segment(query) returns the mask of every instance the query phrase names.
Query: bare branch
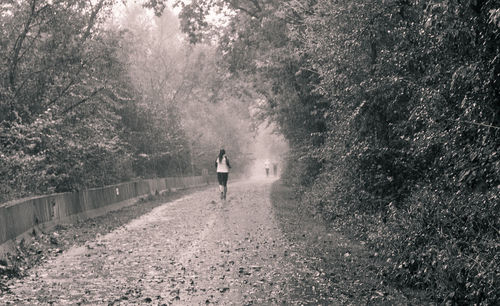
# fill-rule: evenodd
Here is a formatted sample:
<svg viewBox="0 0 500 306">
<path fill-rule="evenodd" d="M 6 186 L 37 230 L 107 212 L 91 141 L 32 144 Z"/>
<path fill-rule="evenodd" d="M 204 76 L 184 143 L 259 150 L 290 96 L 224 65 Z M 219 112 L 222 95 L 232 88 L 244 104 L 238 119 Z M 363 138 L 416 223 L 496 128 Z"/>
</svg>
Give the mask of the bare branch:
<svg viewBox="0 0 500 306">
<path fill-rule="evenodd" d="M 234 9 L 239 10 L 247 14 L 252 17 L 257 18 L 259 18 L 258 14 L 255 12 L 250 11 L 250 10 L 239 5 L 238 5 L 237 1 L 228 1 L 229 5 L 233 7 Z"/>
<path fill-rule="evenodd" d="M 85 103 L 92 98 L 105 89 L 104 87 L 103 87 L 95 89 L 89 96 L 88 96 L 74 104 L 68 107 L 64 110 L 63 110 L 61 114 L 65 114 L 72 110 L 80 105 Z"/>
<path fill-rule="evenodd" d="M 80 65 L 80 66 L 78 70 L 70 80 L 68 84 L 65 86 L 63 90 L 59 92 L 59 95 L 51 100 L 47 105 L 48 106 L 50 106 L 56 103 L 75 83 L 77 79 L 77 78 L 83 70 L 84 68 L 84 64 Z"/>
<path fill-rule="evenodd" d="M 251 1 L 254 5 L 259 13 L 260 11 L 261 13 L 262 9 L 258 1 L 259 0 L 251 0 Z"/>
<path fill-rule="evenodd" d="M 91 31 L 94 26 L 99 12 L 100 12 L 104 5 L 105 0 L 100 0 L 98 4 L 93 9 L 91 14 L 90 19 L 85 32 L 83 36 L 82 37 L 82 42 L 86 40 L 90 35 Z"/>
<path fill-rule="evenodd" d="M 22 48 L 25 39 L 29 31 L 34 18 L 36 14 L 35 8 L 36 10 L 36 4 L 37 0 L 32 0 L 30 7 L 30 14 L 24 26 L 23 30 L 16 40 L 12 51 L 12 55 L 10 59 L 9 72 L 9 85 L 12 91 L 15 91 L 15 85 L 18 65 L 20 52 Z"/>
<path fill-rule="evenodd" d="M 491 125 L 487 124 L 474 122 L 465 120 L 459 120 L 445 119 L 448 121 L 452 122 L 465 123 L 469 124 L 483 127 L 492 128 L 500 130 L 500 127 L 498 126 Z"/>
</svg>

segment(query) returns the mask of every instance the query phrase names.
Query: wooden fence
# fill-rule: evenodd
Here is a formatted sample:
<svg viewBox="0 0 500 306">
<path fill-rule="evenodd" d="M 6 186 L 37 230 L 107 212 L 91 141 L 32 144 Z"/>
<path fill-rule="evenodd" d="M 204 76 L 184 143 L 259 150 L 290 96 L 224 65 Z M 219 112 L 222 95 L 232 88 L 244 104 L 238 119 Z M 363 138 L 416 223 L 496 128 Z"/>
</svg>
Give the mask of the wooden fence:
<svg viewBox="0 0 500 306">
<path fill-rule="evenodd" d="M 109 211 L 133 204 L 138 198 L 171 190 L 182 189 L 206 185 L 214 181 L 206 175 L 191 177 L 174 177 L 142 180 L 79 191 L 26 198 L 8 202 L 0 205 L 0 258 L 4 257 L 7 252 L 14 246 L 17 240 L 31 233 L 37 228 L 49 228 L 57 224 L 66 223 L 101 215 Z"/>
</svg>

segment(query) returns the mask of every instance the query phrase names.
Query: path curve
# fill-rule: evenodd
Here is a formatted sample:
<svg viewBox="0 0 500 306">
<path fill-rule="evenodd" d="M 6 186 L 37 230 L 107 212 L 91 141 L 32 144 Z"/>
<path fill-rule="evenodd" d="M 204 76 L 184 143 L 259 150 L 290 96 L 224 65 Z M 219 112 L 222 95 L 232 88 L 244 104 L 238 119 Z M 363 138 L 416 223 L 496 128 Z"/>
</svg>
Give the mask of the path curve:
<svg viewBox="0 0 500 306">
<path fill-rule="evenodd" d="M 121 305 L 150 303 L 154 305 L 196 305 L 217 304 L 221 305 L 282 304 L 340 304 L 344 302 L 335 299 L 330 293 L 332 287 L 328 280 L 314 276 L 313 286 L 311 280 L 314 272 L 309 270 L 301 257 L 283 236 L 274 217 L 269 197 L 272 180 L 256 180 L 228 184 L 228 201 L 219 200 L 216 188 L 198 192 L 161 206 L 106 235 L 97 238 L 81 247 L 75 247 L 31 271 L 28 277 L 10 282 L 11 293 L 0 297 L 0 304 L 66 304 Z"/>
</svg>

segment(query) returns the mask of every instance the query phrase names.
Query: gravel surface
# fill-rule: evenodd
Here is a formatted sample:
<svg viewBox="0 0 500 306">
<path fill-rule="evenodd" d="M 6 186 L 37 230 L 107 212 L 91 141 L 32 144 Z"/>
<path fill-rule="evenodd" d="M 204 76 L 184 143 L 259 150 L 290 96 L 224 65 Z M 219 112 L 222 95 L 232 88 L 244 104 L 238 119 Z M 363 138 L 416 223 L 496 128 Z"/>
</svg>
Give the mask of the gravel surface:
<svg viewBox="0 0 500 306">
<path fill-rule="evenodd" d="M 150 212 L 130 222 L 79 246 L 72 247 L 29 270 L 26 277 L 19 279 L 11 279 L 6 284 L 7 289 L 0 298 L 0 304 L 134 304 L 151 303 L 157 305 L 233 304 L 237 305 L 266 304 L 346 304 L 345 297 L 336 297 L 331 294 L 332 284 L 328 278 L 320 277 L 305 264 L 306 260 L 291 242 L 285 238 L 275 218 L 269 195 L 272 180 L 229 183 L 228 200 L 220 201 L 216 187 L 197 192 L 157 207 Z"/>
</svg>

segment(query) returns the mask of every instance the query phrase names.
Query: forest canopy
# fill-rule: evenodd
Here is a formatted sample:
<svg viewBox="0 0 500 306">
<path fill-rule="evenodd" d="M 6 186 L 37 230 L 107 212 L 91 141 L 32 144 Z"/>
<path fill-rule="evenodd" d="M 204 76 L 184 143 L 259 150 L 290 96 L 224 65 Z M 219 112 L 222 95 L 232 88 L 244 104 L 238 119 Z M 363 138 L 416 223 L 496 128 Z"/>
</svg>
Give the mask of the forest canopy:
<svg viewBox="0 0 500 306">
<path fill-rule="evenodd" d="M 266 117 L 275 123 L 290 145 L 289 163 L 284 179 L 302 195 L 302 202 L 331 222 L 353 223 L 375 248 L 379 248 L 390 264 L 385 274 L 399 283 L 429 290 L 436 300 L 468 304 L 494 304 L 499 300 L 500 158 L 500 7 L 497 0 L 443 1 L 399 0 L 369 1 L 294 0 L 290 1 L 258 0 L 198 0 L 194 1 L 172 1 L 181 7 L 181 25 L 193 44 L 215 39 L 223 58 L 223 63 L 231 74 L 252 83 L 266 104 Z M 209 20 L 214 12 L 224 15 L 227 20 L 224 27 L 215 31 Z M 161 14 L 164 1 L 150 0 L 145 4 Z"/>
<path fill-rule="evenodd" d="M 0 86 L 0 200 L 4 201 L 24 196 L 76 190 L 142 178 L 200 174 L 202 169 L 213 168 L 213 161 L 222 145 L 233 157 L 233 163 L 240 171 L 246 166 L 245 155 L 247 134 L 251 133 L 251 122 L 247 110 L 253 95 L 241 91 L 237 81 L 231 79 L 218 68 L 216 48 L 208 44 L 190 45 L 185 34 L 181 33 L 177 16 L 166 9 L 161 16 L 156 16 L 139 4 L 130 3 L 124 6 L 114 1 L 55 0 L 51 1 L 30 0 L 26 1 L 4 1 L 0 6 L 1 25 L 0 34 L 0 67 L 2 78 Z"/>
<path fill-rule="evenodd" d="M 269 120 L 286 139 L 290 148 L 284 181 L 296 189 L 304 206 L 330 222 L 353 227 L 389 264 L 380 274 L 402 285 L 427 290 L 434 300 L 454 304 L 496 304 L 500 298 L 500 243 L 500 7 L 497 0 L 433 1 L 412 0 L 356 1 L 308 0 L 146 0 L 130 7 L 121 20 L 111 22 L 113 1 L 46 0 L 4 1 L 0 8 L 0 67 L 2 78 L 0 89 L 0 193 L 5 199 L 30 194 L 78 189 L 142 177 L 196 173 L 203 167 L 210 167 L 212 153 L 225 143 L 234 156 L 245 156 L 245 134 L 253 124 L 247 109 L 259 100 L 259 120 Z M 173 5 L 180 11 L 178 20 L 168 9 Z M 224 22 L 212 22 L 215 15 Z"/>
</svg>

